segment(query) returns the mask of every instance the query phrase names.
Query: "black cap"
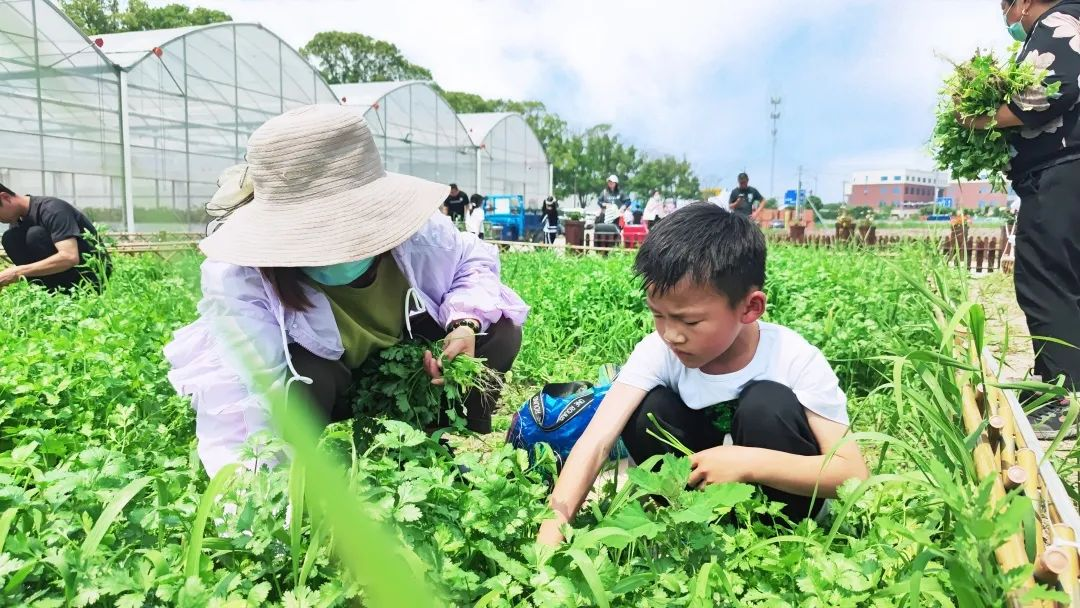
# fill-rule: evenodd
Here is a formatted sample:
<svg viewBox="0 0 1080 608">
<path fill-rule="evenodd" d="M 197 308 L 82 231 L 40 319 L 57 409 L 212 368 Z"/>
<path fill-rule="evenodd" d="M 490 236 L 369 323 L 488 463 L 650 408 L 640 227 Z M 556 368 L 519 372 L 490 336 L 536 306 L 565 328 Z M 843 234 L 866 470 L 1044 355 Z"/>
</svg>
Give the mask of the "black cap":
<svg viewBox="0 0 1080 608">
<path fill-rule="evenodd" d="M 749 178 L 747 174 L 748 173 L 743 172 L 738 175 L 738 179 L 741 180 L 748 180 Z"/>
</svg>

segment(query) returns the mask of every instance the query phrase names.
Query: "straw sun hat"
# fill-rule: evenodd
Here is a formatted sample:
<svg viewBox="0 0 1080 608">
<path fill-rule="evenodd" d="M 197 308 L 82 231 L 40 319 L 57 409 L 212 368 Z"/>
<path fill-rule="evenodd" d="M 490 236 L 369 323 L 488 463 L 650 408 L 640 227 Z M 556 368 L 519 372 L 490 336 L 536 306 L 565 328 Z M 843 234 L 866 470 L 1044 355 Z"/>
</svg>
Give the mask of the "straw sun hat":
<svg viewBox="0 0 1080 608">
<path fill-rule="evenodd" d="M 199 244 L 208 258 L 244 266 L 267 267 L 324 266 L 367 258 L 393 249 L 414 234 L 433 216 L 448 194 L 449 186 L 385 171 L 367 123 L 356 110 L 337 105 L 322 104 L 298 108 L 266 121 L 249 139 L 247 154 L 248 165 L 228 168 L 219 181 L 220 189 L 207 209 L 211 213 L 226 208 L 227 221 Z M 252 194 L 252 202 L 230 210 Z"/>
</svg>

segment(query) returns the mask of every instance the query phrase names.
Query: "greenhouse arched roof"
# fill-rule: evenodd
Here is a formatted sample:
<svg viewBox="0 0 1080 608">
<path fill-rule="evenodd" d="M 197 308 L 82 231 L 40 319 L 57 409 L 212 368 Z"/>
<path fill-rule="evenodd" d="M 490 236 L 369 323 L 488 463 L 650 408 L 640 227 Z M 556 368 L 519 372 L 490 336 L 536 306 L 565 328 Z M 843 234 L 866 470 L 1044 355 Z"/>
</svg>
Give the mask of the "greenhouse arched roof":
<svg viewBox="0 0 1080 608">
<path fill-rule="evenodd" d="M 371 82 L 331 85 L 333 90 L 342 104 L 353 106 L 372 106 L 380 102 L 388 95 L 396 90 L 415 85 L 431 87 L 426 81 L 386 81 L 384 82 Z"/>
<path fill-rule="evenodd" d="M 484 144 L 485 139 L 498 124 L 513 117 L 520 117 L 519 114 L 507 112 L 493 112 L 489 113 L 472 113 L 460 114 L 459 118 L 466 129 L 475 146 L 480 147 Z"/>
<path fill-rule="evenodd" d="M 477 161 L 476 148 L 456 112 L 431 83 L 424 81 L 400 81 L 345 84 L 331 87 L 340 102 L 363 113 L 379 148 L 385 168 L 390 171 L 412 175 L 443 183 L 455 183 L 468 192 L 475 191 L 477 180 Z"/>
<path fill-rule="evenodd" d="M 115 64 L 122 69 L 129 70 L 141 61 L 154 54 L 154 49 L 163 47 L 169 43 L 195 32 L 216 27 L 236 24 L 230 22 L 217 24 L 156 30 L 129 32 L 90 36 L 103 42 L 101 47 L 106 56 Z"/>
<path fill-rule="evenodd" d="M 516 113 L 499 112 L 495 113 L 470 113 L 458 115 L 478 152 L 478 188 L 485 193 L 498 194 L 523 194 L 529 207 L 538 206 L 540 201 L 551 192 L 551 167 L 541 142 L 523 116 Z"/>
</svg>

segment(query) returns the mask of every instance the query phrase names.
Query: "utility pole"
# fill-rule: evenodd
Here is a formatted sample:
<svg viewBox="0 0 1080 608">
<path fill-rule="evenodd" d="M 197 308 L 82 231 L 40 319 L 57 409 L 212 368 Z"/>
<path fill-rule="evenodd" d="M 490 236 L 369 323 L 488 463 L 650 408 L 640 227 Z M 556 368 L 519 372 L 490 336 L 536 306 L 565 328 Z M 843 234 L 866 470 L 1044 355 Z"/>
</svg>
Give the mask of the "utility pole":
<svg viewBox="0 0 1080 608">
<path fill-rule="evenodd" d="M 770 101 L 772 108 L 770 116 L 772 123 L 772 143 L 771 164 L 770 187 L 769 196 L 776 197 L 775 184 L 775 169 L 776 153 L 778 137 L 778 121 L 781 117 L 780 108 L 782 101 L 782 97 L 771 97 Z"/>
<path fill-rule="evenodd" d="M 798 181 L 796 193 L 795 220 L 797 223 L 799 220 L 800 204 L 802 197 L 803 192 L 802 185 L 802 178 L 803 168 L 801 164 L 798 168 Z"/>
</svg>

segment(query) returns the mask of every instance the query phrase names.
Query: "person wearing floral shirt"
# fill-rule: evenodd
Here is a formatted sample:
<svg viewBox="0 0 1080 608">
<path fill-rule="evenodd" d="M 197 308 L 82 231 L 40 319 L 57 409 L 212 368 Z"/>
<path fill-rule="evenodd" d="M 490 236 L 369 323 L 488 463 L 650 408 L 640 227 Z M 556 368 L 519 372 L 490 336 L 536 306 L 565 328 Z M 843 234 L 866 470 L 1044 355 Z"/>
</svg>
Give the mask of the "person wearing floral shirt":
<svg viewBox="0 0 1080 608">
<path fill-rule="evenodd" d="M 1005 0 L 1000 4 L 1009 33 L 1024 45 L 1016 61 L 1031 63 L 1049 73 L 1042 86 L 1030 89 L 1001 105 L 995 117 L 967 120 L 972 129 L 1005 128 L 1012 158 L 1008 175 L 1023 203 L 1017 222 L 1015 280 L 1017 299 L 1026 316 L 1031 336 L 1048 337 L 1055 341 L 1035 340 L 1035 374 L 1050 382 L 1063 378 L 1067 389 L 1080 390 L 1080 0 Z M 1068 403 L 1066 399 L 1041 409 L 1032 416 L 1036 433 L 1044 438 L 1056 436 L 1061 427 Z M 1061 87 L 1056 94 L 1048 94 L 1048 88 L 1056 83 Z"/>
</svg>

